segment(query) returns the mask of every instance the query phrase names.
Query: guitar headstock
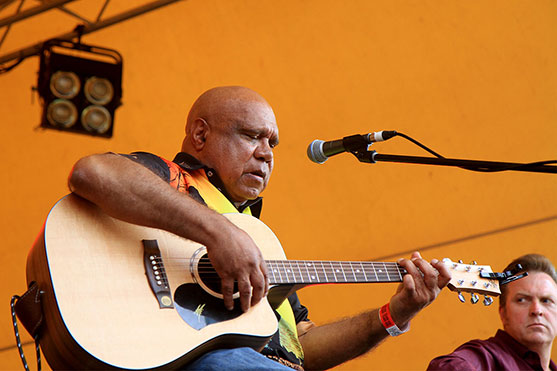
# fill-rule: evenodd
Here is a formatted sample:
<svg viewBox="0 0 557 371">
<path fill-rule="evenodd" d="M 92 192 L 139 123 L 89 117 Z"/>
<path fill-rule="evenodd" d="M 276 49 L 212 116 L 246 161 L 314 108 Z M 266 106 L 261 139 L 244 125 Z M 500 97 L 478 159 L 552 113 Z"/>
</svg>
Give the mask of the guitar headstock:
<svg viewBox="0 0 557 371">
<path fill-rule="evenodd" d="M 480 273 L 492 273 L 491 267 L 484 265 L 456 263 L 447 258 L 442 261 L 448 268 L 450 270 L 452 277 L 447 286 L 451 291 L 455 291 L 459 293 L 459 298 L 463 303 L 465 300 L 461 292 L 469 292 L 472 294 L 471 298 L 471 302 L 475 304 L 479 299 L 477 294 L 485 295 L 484 305 L 490 305 L 493 301 L 493 299 L 487 295 L 496 296 L 500 295 L 500 282 L 496 279 L 481 278 Z"/>
</svg>

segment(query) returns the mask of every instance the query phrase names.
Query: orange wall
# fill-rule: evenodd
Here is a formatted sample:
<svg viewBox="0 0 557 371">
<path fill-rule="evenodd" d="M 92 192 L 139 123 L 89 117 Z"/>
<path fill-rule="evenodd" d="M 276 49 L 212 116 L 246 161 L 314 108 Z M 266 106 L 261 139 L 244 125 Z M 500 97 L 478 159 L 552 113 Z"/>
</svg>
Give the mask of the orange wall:
<svg viewBox="0 0 557 371">
<path fill-rule="evenodd" d="M 397 130 L 411 136 L 447 157 L 522 162 L 557 159 L 557 2 L 489 1 L 478 2 L 440 1 L 208 1 L 192 0 L 178 3 L 84 37 L 85 42 L 118 49 L 124 57 L 123 106 L 117 111 L 114 136 L 109 140 L 36 129 L 41 108 L 29 88 L 37 82 L 38 58 L 30 58 L 7 74 L 0 75 L 1 199 L 4 315 L 0 319 L 0 369 L 20 368 L 8 312 L 8 297 L 25 289 L 25 258 L 52 204 L 67 192 L 66 176 L 79 157 L 95 152 L 145 150 L 171 158 L 180 146 L 186 113 L 196 96 L 212 86 L 235 84 L 248 86 L 262 93 L 275 108 L 282 142 L 276 151 L 276 170 L 265 196 L 264 221 L 274 229 L 290 258 L 374 260 L 383 257 L 390 261 L 422 247 L 424 257 L 474 260 L 500 270 L 512 259 L 527 252 L 543 253 L 557 263 L 557 175 L 513 172 L 494 174 L 475 173 L 460 169 L 387 163 L 365 165 L 345 153 L 320 166 L 306 160 L 305 149 L 313 139 L 331 139 L 378 130 Z M 410 333 L 391 339 L 367 356 L 340 366 L 339 370 L 379 370 L 424 369 L 430 359 L 471 338 L 488 338 L 498 327 L 497 306 L 462 304 L 447 290 L 413 322 Z M 320 323 L 384 304 L 394 292 L 396 285 L 330 286 L 303 289 L 300 295 L 313 320 Z M 73 29 L 76 21 L 57 11 L 14 26 L 0 55 Z M 425 155 L 423 151 L 399 137 L 373 146 L 379 153 Z M 107 17 L 135 5 L 136 1 L 110 2 Z M 533 224 L 458 242 L 450 241 L 529 222 Z M 87 1 L 68 6 L 76 10 L 100 7 L 101 1 Z M 29 358 L 33 359 L 32 346 L 26 346 Z"/>
</svg>

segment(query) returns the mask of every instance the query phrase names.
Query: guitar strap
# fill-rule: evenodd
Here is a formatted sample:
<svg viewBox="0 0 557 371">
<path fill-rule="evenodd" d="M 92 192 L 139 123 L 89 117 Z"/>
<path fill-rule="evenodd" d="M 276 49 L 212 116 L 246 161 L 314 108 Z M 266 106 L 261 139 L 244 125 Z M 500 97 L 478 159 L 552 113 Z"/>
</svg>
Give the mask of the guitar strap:
<svg viewBox="0 0 557 371">
<path fill-rule="evenodd" d="M 14 295 L 11 300 L 11 308 L 14 331 L 18 350 L 25 370 L 29 371 L 29 369 L 23 350 L 19 334 L 16 316 L 20 320 L 24 327 L 34 339 L 36 348 L 37 364 L 38 371 L 41 371 L 41 361 L 39 343 L 39 337 L 41 325 L 43 321 L 43 315 L 41 303 L 41 292 L 36 281 L 32 281 L 27 291 L 22 296 Z"/>
</svg>

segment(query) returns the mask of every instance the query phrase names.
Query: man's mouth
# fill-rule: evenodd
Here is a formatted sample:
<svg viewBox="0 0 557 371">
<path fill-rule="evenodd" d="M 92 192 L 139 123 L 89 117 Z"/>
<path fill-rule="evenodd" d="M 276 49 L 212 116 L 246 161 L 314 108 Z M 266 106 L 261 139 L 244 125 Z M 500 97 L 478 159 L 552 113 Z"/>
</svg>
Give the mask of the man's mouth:
<svg viewBox="0 0 557 371">
<path fill-rule="evenodd" d="M 247 174 L 249 174 L 258 177 L 262 179 L 265 179 L 266 175 L 263 171 L 257 170 L 256 171 L 252 171 Z"/>
</svg>

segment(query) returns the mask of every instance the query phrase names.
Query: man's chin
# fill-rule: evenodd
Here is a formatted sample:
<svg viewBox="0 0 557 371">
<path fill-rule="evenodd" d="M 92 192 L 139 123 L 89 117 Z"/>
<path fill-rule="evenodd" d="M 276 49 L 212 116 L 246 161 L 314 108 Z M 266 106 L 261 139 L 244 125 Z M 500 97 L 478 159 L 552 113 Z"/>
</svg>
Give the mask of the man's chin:
<svg viewBox="0 0 557 371">
<path fill-rule="evenodd" d="M 527 340 L 529 344 L 544 344 L 552 341 L 553 339 L 548 332 L 546 328 L 545 330 L 539 330 L 529 331 L 529 332 L 526 336 L 526 340 Z"/>
<path fill-rule="evenodd" d="M 235 202 L 239 202 L 242 203 L 249 200 L 253 200 L 257 198 L 263 190 L 258 188 L 252 187 L 247 187 L 242 189 L 236 194 L 238 195 L 231 195 Z"/>
</svg>

